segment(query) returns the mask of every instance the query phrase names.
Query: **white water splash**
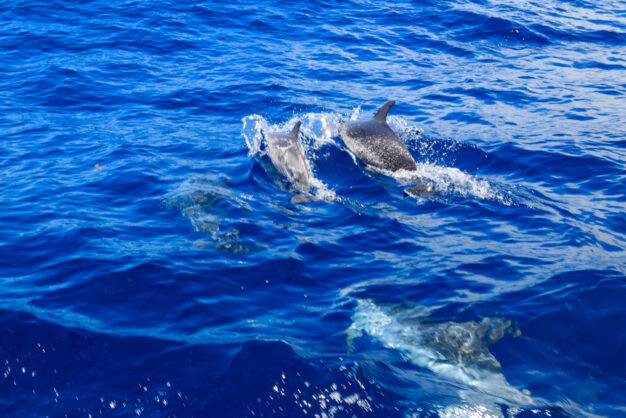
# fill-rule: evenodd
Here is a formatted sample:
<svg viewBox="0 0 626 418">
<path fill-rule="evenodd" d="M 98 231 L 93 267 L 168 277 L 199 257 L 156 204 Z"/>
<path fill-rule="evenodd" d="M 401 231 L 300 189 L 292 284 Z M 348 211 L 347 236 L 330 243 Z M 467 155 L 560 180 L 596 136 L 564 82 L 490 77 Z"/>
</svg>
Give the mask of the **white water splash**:
<svg viewBox="0 0 626 418">
<path fill-rule="evenodd" d="M 356 121 L 358 118 L 361 112 L 361 106 L 359 105 L 354 109 L 349 119 L 351 120 L 349 121 Z"/>
<path fill-rule="evenodd" d="M 242 119 L 243 124 L 242 129 L 242 135 L 244 138 L 249 151 L 248 156 L 257 155 L 261 156 L 265 155 L 264 146 L 265 148 L 265 132 L 269 132 L 271 128 L 266 119 L 259 115 L 254 114 L 247 116 Z"/>
<path fill-rule="evenodd" d="M 334 144 L 334 138 L 339 137 L 342 118 L 339 114 L 331 113 L 307 113 L 298 116 L 294 116 L 284 123 L 276 124 L 271 124 L 262 116 L 256 114 L 247 116 L 242 119 L 243 124 L 242 133 L 248 147 L 250 155 L 264 155 L 263 151 L 266 144 L 266 136 L 268 132 L 278 132 L 290 130 L 297 121 L 303 122 L 300 129 L 303 138 L 301 142 L 307 155 L 327 144 Z"/>
<path fill-rule="evenodd" d="M 431 184 L 438 193 L 455 194 L 464 197 L 473 197 L 485 200 L 494 200 L 508 206 L 513 204 L 512 197 L 507 193 L 503 192 L 492 185 L 489 181 L 475 177 L 460 170 L 454 167 L 449 167 L 426 163 L 418 163 L 416 171 L 401 170 L 394 173 L 389 173 L 398 181 L 407 183 L 419 178 Z"/>
<path fill-rule="evenodd" d="M 319 158 L 319 149 L 326 145 L 341 145 L 341 129 L 344 120 L 357 120 L 361 113 L 360 105 L 348 115 L 327 112 L 321 113 L 307 113 L 293 117 L 281 124 L 271 124 L 261 115 L 251 115 L 243 118 L 242 134 L 248 147 L 250 156 L 264 157 L 265 153 L 267 132 L 289 130 L 298 120 L 302 121 L 301 132 L 301 142 L 311 169 L 311 182 L 315 190 L 315 196 L 324 200 L 339 200 L 334 191 L 316 177 L 315 161 Z M 371 169 L 385 176 L 393 178 L 403 185 L 409 185 L 420 179 L 431 185 L 440 195 L 456 195 L 462 197 L 496 201 L 507 206 L 515 205 L 516 197 L 489 181 L 464 172 L 455 167 L 449 167 L 426 162 L 418 164 L 416 171 L 399 170 L 395 172 Z M 418 142 L 422 134 L 422 130 L 412 122 L 399 116 L 390 115 L 387 122 L 396 133 L 403 133 L 402 137 L 413 145 Z M 346 148 L 353 160 L 357 163 L 357 158 Z"/>
<path fill-rule="evenodd" d="M 417 126 L 412 122 L 405 119 L 400 116 L 394 115 L 388 115 L 387 122 L 391 129 L 398 134 L 402 132 L 408 132 L 412 138 L 410 139 L 416 140 L 420 137 L 423 132 L 423 130 Z"/>
</svg>

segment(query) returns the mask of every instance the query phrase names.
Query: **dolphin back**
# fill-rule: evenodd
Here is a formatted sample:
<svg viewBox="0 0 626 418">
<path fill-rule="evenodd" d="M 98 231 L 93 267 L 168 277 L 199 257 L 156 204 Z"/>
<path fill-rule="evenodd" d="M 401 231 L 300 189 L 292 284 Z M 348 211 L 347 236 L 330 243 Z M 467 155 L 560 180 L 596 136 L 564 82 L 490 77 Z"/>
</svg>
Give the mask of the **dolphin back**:
<svg viewBox="0 0 626 418">
<path fill-rule="evenodd" d="M 390 109 L 396 102 L 392 100 L 384 104 L 372 119 L 363 121 L 349 121 L 342 127 L 342 138 L 344 143 L 352 153 L 369 167 L 386 170 L 394 172 L 402 169 L 410 171 L 416 170 L 417 164 L 405 145 L 387 123 L 386 118 Z"/>
</svg>

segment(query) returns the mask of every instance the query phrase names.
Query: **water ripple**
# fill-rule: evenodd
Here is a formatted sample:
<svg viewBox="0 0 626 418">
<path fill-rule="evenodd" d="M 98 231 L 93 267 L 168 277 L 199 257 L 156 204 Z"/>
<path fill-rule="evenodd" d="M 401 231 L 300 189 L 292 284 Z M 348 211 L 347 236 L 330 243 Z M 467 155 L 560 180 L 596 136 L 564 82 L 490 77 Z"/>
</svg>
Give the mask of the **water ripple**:
<svg viewBox="0 0 626 418">
<path fill-rule="evenodd" d="M 6 416 L 56 415 L 219 416 L 433 416 L 462 415 L 617 416 L 623 413 L 626 390 L 622 333 L 626 244 L 626 141 L 626 19 L 622 2 L 425 1 L 419 4 L 319 0 L 306 4 L 280 2 L 96 1 L 19 1 L 0 5 L 0 244 L 0 403 Z M 369 117 L 387 100 L 397 100 L 388 121 L 417 161 L 420 176 L 438 188 L 439 194 L 414 198 L 403 195 L 410 174 L 368 172 L 341 142 L 343 122 Z M 300 140 L 310 167 L 315 203 L 293 204 L 290 186 L 265 155 L 267 132 L 285 129 L 302 120 Z M 475 335 L 484 325 L 499 336 L 504 328 L 520 330 L 482 351 L 482 360 L 460 353 L 455 335 Z M 477 373 L 488 380 L 458 381 L 459 371 Z M 423 352 L 443 355 L 438 364 L 421 362 Z M 507 382 L 504 392 L 485 383 Z M 497 363 L 497 373 L 482 373 Z M 442 336 L 436 345 L 428 335 Z"/>
</svg>

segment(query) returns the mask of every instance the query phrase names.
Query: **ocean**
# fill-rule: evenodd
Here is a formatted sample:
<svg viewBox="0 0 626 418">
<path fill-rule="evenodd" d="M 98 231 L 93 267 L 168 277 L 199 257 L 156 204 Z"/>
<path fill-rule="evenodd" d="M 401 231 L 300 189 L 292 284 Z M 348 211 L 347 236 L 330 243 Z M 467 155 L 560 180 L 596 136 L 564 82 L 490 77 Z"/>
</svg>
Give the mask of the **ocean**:
<svg viewBox="0 0 626 418">
<path fill-rule="evenodd" d="M 0 417 L 274 417 L 533 417 L 626 416 L 626 3 L 622 1 L 533 1 L 453 0 L 387 3 L 361 0 L 296 2 L 124 1 L 15 1 L 0 5 Z M 407 176 L 370 171 L 344 144 L 340 133 L 347 122 L 371 118 L 387 100 L 395 100 L 387 121 L 417 162 L 417 175 L 438 192 L 431 195 L 406 195 Z M 289 130 L 301 120 L 299 140 L 311 175 L 311 202 L 293 203 L 294 188 L 268 158 L 268 134 Z"/>
</svg>

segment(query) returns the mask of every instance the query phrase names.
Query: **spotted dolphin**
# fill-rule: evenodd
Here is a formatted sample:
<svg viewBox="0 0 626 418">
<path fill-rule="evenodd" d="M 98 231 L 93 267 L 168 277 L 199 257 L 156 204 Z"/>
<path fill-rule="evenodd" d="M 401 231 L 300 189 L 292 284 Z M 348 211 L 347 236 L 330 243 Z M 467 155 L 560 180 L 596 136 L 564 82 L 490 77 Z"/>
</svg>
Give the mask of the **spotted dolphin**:
<svg viewBox="0 0 626 418">
<path fill-rule="evenodd" d="M 298 121 L 289 133 L 271 132 L 267 135 L 268 143 L 268 154 L 274 166 L 292 185 L 299 193 L 290 200 L 295 203 L 302 203 L 318 200 L 310 194 L 311 186 L 311 177 L 308 163 L 298 139 L 301 121 Z"/>
<path fill-rule="evenodd" d="M 396 102 L 392 100 L 384 104 L 372 119 L 363 121 L 349 121 L 342 126 L 341 137 L 344 143 L 351 152 L 369 168 L 391 172 L 396 172 L 400 170 L 417 171 L 417 164 L 405 145 L 387 123 L 387 115 L 390 109 Z M 404 190 L 409 194 L 430 194 L 434 191 L 416 175 L 415 179 L 416 185 Z"/>
</svg>

